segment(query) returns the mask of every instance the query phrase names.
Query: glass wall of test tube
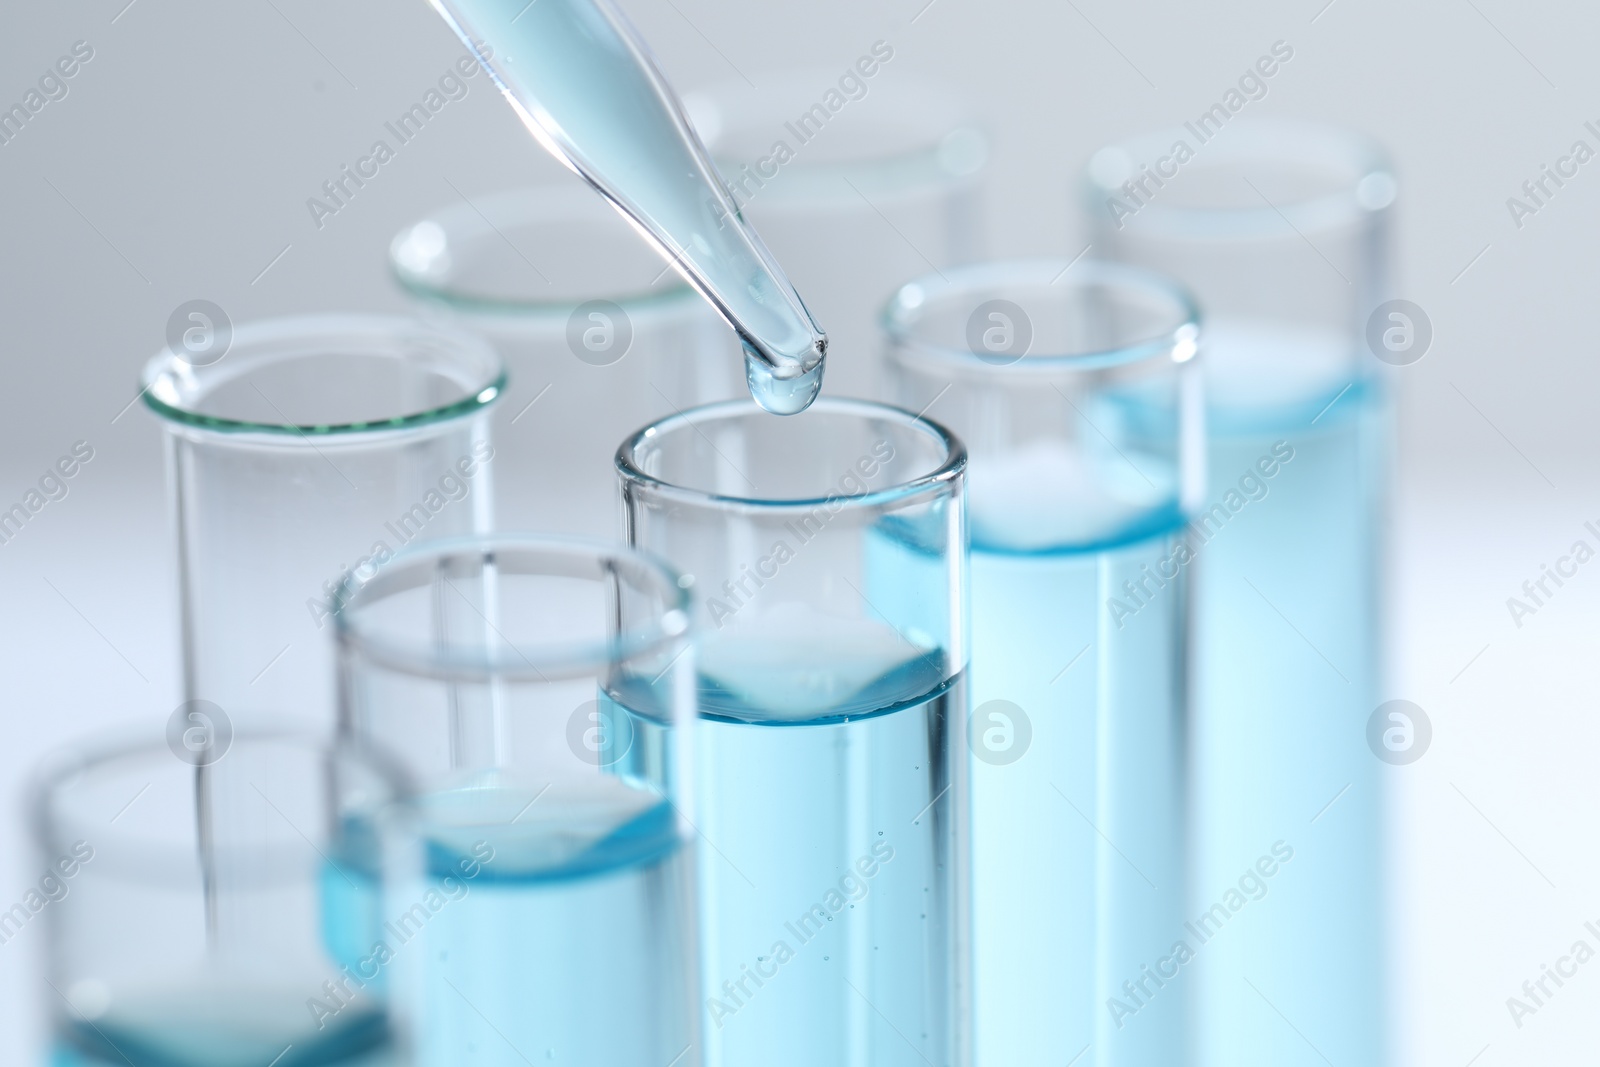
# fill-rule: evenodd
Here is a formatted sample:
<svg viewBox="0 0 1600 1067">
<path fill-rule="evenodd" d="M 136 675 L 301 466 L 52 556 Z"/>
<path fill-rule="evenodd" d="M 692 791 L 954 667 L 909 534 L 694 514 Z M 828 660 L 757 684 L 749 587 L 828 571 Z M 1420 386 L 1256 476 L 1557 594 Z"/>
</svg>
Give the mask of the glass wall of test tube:
<svg viewBox="0 0 1600 1067">
<path fill-rule="evenodd" d="M 491 517 L 491 445 L 488 410 L 506 385 L 500 361 L 489 345 L 471 336 L 392 318 L 328 316 L 258 322 L 234 328 L 229 343 L 205 354 L 162 352 L 150 360 L 144 371 L 145 401 L 166 428 L 169 492 L 176 540 L 185 698 L 212 701 L 229 714 L 288 713 L 332 724 L 334 697 L 329 597 L 345 569 L 386 559 L 406 544 L 488 528 Z"/>
</svg>

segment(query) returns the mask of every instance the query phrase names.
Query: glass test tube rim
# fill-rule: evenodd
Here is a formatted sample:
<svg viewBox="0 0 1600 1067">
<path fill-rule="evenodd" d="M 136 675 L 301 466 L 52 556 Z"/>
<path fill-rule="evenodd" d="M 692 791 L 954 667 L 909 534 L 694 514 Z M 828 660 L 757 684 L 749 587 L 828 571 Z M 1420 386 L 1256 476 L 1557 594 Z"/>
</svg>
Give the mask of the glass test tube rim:
<svg viewBox="0 0 1600 1067">
<path fill-rule="evenodd" d="M 1032 379 L 1131 366 L 1150 361 L 1193 362 L 1200 348 L 1203 313 L 1187 288 L 1161 274 L 1112 261 L 1052 259 L 1019 259 L 970 264 L 905 282 L 889 299 L 880 313 L 879 324 L 890 342 L 889 357 L 909 366 L 931 364 L 963 379 L 992 381 L 1004 376 Z M 1172 314 L 1170 328 L 1116 346 L 1079 352 L 1026 353 L 1014 362 L 1002 364 L 982 358 L 970 348 L 937 343 L 917 335 L 918 323 L 936 298 L 983 291 L 1006 293 L 1021 287 L 1042 287 L 1061 294 L 1092 288 L 1118 288 L 1167 302 Z"/>
<path fill-rule="evenodd" d="M 367 444 L 376 439 L 450 426 L 487 408 L 505 392 L 508 379 L 501 357 L 487 341 L 470 333 L 399 316 L 347 314 L 325 314 L 254 319 L 233 327 L 230 347 L 220 359 L 205 365 L 191 364 L 164 346 L 145 363 L 140 380 L 144 404 L 174 431 L 209 441 L 236 439 L 294 449 L 315 449 L 341 443 Z M 206 414 L 197 407 L 216 389 L 247 373 L 251 367 L 304 356 L 309 348 L 336 354 L 340 346 L 360 342 L 389 351 L 403 351 L 404 342 L 421 338 L 433 342 L 432 356 L 447 356 L 472 382 L 461 399 L 425 410 L 366 420 L 330 423 L 265 422 Z"/>
<path fill-rule="evenodd" d="M 942 452 L 942 458 L 932 470 L 900 483 L 853 496 L 810 496 L 779 499 L 730 495 L 669 482 L 644 471 L 633 457 L 654 437 L 687 428 L 699 434 L 710 423 L 741 420 L 754 416 L 764 420 L 774 417 L 752 401 L 740 399 L 715 402 L 691 408 L 659 420 L 630 435 L 618 448 L 614 462 L 626 490 L 637 487 L 658 498 L 718 512 L 807 513 L 822 505 L 841 504 L 843 512 L 856 512 L 903 504 L 924 495 L 936 494 L 964 477 L 968 461 L 967 447 L 959 437 L 934 420 L 879 401 L 822 396 L 800 416 L 788 416 L 789 420 L 810 415 L 849 415 L 864 419 L 885 420 L 931 439 Z"/>
<path fill-rule="evenodd" d="M 125 762 L 152 760 L 192 766 L 174 756 L 167 741 L 145 729 L 125 727 L 102 731 L 51 750 L 33 767 L 25 787 L 27 825 L 34 849 L 46 856 L 64 855 L 74 839 L 87 839 L 95 851 L 95 871 L 111 873 L 122 881 L 156 885 L 187 884 L 196 856 L 195 848 L 140 841 L 106 841 L 105 826 L 82 827 L 57 818 L 56 803 L 58 796 L 95 772 Z M 234 729 L 227 752 L 238 746 L 260 747 L 274 745 L 303 750 L 308 757 L 360 766 L 375 781 L 387 788 L 381 808 L 390 818 L 407 818 L 417 793 L 417 782 L 409 770 L 381 747 L 363 739 L 355 742 L 299 722 L 276 719 L 246 722 Z M 292 865 L 279 862 L 290 850 L 303 862 L 304 844 L 280 852 L 258 844 L 232 845 L 213 845 L 213 856 L 227 860 L 233 870 L 264 874 L 261 885 L 298 881 Z M 93 830 L 94 838 L 72 832 L 78 829 Z"/>
<path fill-rule="evenodd" d="M 1310 120 L 1252 117 L 1235 119 L 1194 152 L 1206 154 L 1212 162 L 1247 159 L 1316 163 L 1348 175 L 1333 193 L 1248 207 L 1175 206 L 1155 196 L 1117 226 L 1173 238 L 1205 242 L 1234 239 L 1272 239 L 1347 227 L 1390 209 L 1399 191 L 1391 158 L 1380 142 L 1361 131 Z M 1106 198 L 1122 196 L 1121 185 L 1096 171 L 1116 170 L 1123 181 L 1136 176 L 1132 167 L 1153 163 L 1179 140 L 1189 141 L 1186 129 L 1174 125 L 1108 143 L 1092 153 L 1079 178 L 1079 193 L 1089 217 L 1106 222 Z"/>
<path fill-rule="evenodd" d="M 520 300 L 471 295 L 471 287 L 458 285 L 438 276 L 450 272 L 421 269 L 407 262 L 414 258 L 407 247 L 422 238 L 421 226 L 435 225 L 447 239 L 491 235 L 510 241 L 489 218 L 498 209 L 532 207 L 532 211 L 512 225 L 513 229 L 570 221 L 573 207 L 589 209 L 597 205 L 617 215 L 618 225 L 627 225 L 627 219 L 585 183 L 566 185 L 532 185 L 505 189 L 475 197 L 471 204 L 450 204 L 406 225 L 390 241 L 387 258 L 389 271 L 396 284 L 411 296 L 467 314 L 537 319 L 547 317 L 563 321 L 576 308 L 594 299 L 613 302 L 631 315 L 644 315 L 683 307 L 705 308 L 702 296 L 679 274 L 663 267 L 663 274 L 670 282 L 606 292 L 596 289 L 579 299 Z M 642 255 L 652 255 L 649 244 L 634 237 Z"/>
<path fill-rule="evenodd" d="M 611 665 L 664 653 L 673 654 L 692 640 L 689 586 L 676 569 L 652 554 L 626 545 L 550 535 L 496 533 L 443 539 L 407 547 L 381 566 L 373 563 L 346 573 L 333 595 L 334 637 L 342 659 L 360 658 L 382 668 L 411 677 L 450 682 L 471 682 L 495 679 L 511 682 L 554 681 L 594 674 Z M 362 608 L 426 583 L 442 564 L 460 560 L 496 561 L 526 557 L 560 558 L 576 565 L 591 564 L 594 575 L 545 569 L 509 570 L 502 565 L 498 573 L 543 577 L 565 577 L 597 582 L 621 566 L 637 577 L 649 577 L 667 607 L 651 616 L 650 624 L 604 640 L 519 642 L 506 653 L 480 649 L 476 655 L 446 654 L 430 643 L 397 642 L 377 636 L 361 625 Z"/>
</svg>

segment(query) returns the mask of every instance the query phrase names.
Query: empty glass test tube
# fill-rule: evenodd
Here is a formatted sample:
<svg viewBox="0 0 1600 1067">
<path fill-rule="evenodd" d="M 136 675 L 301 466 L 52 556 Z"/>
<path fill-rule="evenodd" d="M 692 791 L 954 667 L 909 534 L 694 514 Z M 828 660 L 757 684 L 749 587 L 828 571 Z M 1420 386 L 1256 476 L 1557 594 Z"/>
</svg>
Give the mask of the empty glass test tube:
<svg viewBox="0 0 1600 1067">
<path fill-rule="evenodd" d="M 211 701 L 231 715 L 287 713 L 331 725 L 335 716 L 329 598 L 343 573 L 355 565 L 383 563 L 407 544 L 489 528 L 491 513 L 489 408 L 506 386 L 500 360 L 489 345 L 476 337 L 393 317 L 319 316 L 254 322 L 226 330 L 214 321 L 194 328 L 205 344 L 164 349 L 147 363 L 143 377 L 145 403 L 163 421 L 177 558 L 185 699 Z"/>
</svg>

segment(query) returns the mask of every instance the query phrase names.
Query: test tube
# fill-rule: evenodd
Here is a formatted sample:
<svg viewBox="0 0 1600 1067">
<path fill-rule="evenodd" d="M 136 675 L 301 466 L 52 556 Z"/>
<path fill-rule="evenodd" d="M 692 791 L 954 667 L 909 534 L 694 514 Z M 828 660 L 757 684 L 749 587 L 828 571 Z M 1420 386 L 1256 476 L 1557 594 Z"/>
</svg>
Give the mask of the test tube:
<svg viewBox="0 0 1600 1067">
<path fill-rule="evenodd" d="M 228 726 L 197 747 L 174 736 L 95 744 L 52 760 L 37 778 L 32 801 L 33 837 L 42 874 L 30 894 L 40 906 L 23 921 L 45 923 L 49 933 L 45 978 L 53 1011 L 56 1064 L 180 1067 L 257 1064 L 367 1065 L 376 1061 L 407 1064 L 405 1028 L 390 1006 L 386 983 L 394 958 L 408 951 L 386 930 L 395 888 L 412 878 L 406 776 L 381 756 L 289 730 L 253 730 Z M 193 778 L 203 761 L 211 781 L 209 872 L 202 861 Z"/>
<path fill-rule="evenodd" d="M 963 503 L 965 447 L 938 426 L 892 407 L 824 397 L 804 413 L 779 420 L 743 400 L 698 408 L 650 425 L 618 450 L 626 540 L 673 563 L 696 591 L 699 799 L 707 1061 L 719 1067 L 833 1064 L 965 1067 L 967 764 L 958 738 L 966 717 L 966 545 Z"/>
<path fill-rule="evenodd" d="M 1205 356 L 1210 497 L 1204 510 L 1215 530 L 1197 569 L 1193 919 L 1211 930 L 1245 888 L 1261 883 L 1272 898 L 1218 932 L 1197 969 L 1195 1020 L 1200 1067 L 1322 1062 L 1307 1048 L 1288 1053 L 1275 1036 L 1288 1017 L 1323 1058 L 1340 1063 L 1385 1063 L 1382 766 L 1365 738 L 1380 682 L 1378 586 L 1380 502 L 1385 478 L 1384 402 L 1368 326 L 1386 295 L 1387 231 L 1396 184 L 1382 151 L 1363 137 L 1317 125 L 1237 119 L 1223 131 L 1192 126 L 1103 148 L 1089 162 L 1085 196 L 1098 253 L 1164 271 L 1191 285 L 1207 315 Z"/>
<path fill-rule="evenodd" d="M 501 528 L 608 538 L 615 534 L 616 508 L 611 462 L 616 441 L 643 423 L 692 405 L 745 395 L 736 336 L 707 303 L 592 190 L 575 183 L 475 195 L 406 227 L 391 243 L 390 266 L 396 280 L 414 299 L 421 315 L 488 337 L 510 366 L 512 383 L 495 417 L 497 516 Z"/>
<path fill-rule="evenodd" d="M 685 94 L 685 107 L 721 171 L 734 202 L 760 232 L 831 339 L 824 390 L 839 396 L 877 396 L 883 384 L 875 318 L 883 302 L 906 276 L 975 260 L 982 254 L 983 173 L 988 157 L 988 137 L 970 102 L 950 86 L 895 69 L 902 60 L 892 42 L 878 41 L 839 69 L 786 69 L 763 73 L 756 87 L 741 79 L 720 82 Z"/>
<path fill-rule="evenodd" d="M 353 574 L 337 595 L 342 729 L 352 736 L 388 739 L 419 785 L 420 830 L 427 852 L 426 911 L 415 913 L 412 935 L 422 941 L 395 993 L 414 1022 L 419 1065 L 449 1067 L 469 1062 L 499 1067 L 549 1061 L 592 1067 L 632 1064 L 700 1064 L 690 756 L 679 735 L 692 723 L 692 656 L 686 591 L 675 573 L 624 547 L 526 538 L 470 538 L 410 550 L 382 567 Z"/>
<path fill-rule="evenodd" d="M 176 540 L 185 699 L 210 701 L 231 715 L 291 713 L 332 726 L 335 706 L 328 598 L 345 570 L 386 560 L 407 544 L 484 529 L 490 524 L 490 462 L 494 455 L 486 411 L 505 386 L 504 371 L 492 347 L 476 337 L 387 317 L 315 316 L 241 324 L 227 333 L 211 332 L 199 350 L 179 345 L 156 354 L 143 370 L 144 400 L 165 426 L 168 488 Z"/>
<path fill-rule="evenodd" d="M 1105 1067 L 1182 1063 L 1185 1007 L 1174 949 L 1182 930 L 1183 797 L 1187 702 L 1189 516 L 1199 493 L 1201 429 L 1196 359 L 1199 321 L 1192 300 L 1172 283 L 1141 271 L 1094 261 L 1005 261 L 950 270 L 903 285 L 883 312 L 889 359 L 901 402 L 935 413 L 969 443 L 972 598 L 972 715 L 963 744 L 972 752 L 974 959 L 977 1063 L 1031 1065 L 1083 1059 Z"/>
</svg>

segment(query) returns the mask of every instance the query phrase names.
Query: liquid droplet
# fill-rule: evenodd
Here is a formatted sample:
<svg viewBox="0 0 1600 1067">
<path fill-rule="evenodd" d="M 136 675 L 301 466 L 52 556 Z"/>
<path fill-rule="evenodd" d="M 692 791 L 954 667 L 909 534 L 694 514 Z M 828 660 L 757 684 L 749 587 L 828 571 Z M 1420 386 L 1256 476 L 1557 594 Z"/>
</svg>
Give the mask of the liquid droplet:
<svg viewBox="0 0 1600 1067">
<path fill-rule="evenodd" d="M 791 415 L 806 410 L 820 392 L 824 368 L 819 355 L 815 364 L 808 370 L 800 370 L 798 364 L 791 364 L 795 372 L 785 376 L 783 370 L 775 369 L 746 341 L 745 349 L 746 378 L 750 394 L 757 404 L 768 412 L 779 415 Z"/>
</svg>

